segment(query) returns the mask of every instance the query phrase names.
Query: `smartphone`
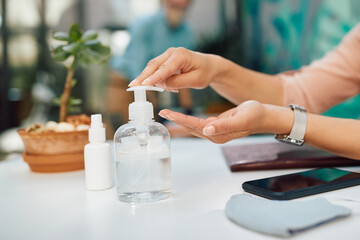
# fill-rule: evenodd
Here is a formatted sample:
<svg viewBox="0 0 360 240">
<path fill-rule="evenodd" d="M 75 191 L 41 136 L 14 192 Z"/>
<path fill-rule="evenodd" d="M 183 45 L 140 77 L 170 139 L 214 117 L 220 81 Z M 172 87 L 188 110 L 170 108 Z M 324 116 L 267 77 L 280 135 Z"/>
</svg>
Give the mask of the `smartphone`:
<svg viewBox="0 0 360 240">
<path fill-rule="evenodd" d="M 266 198 L 276 200 L 288 200 L 321 193 L 339 189 L 357 185 L 360 185 L 360 173 L 351 172 L 334 168 L 319 168 L 317 169 L 291 174 L 272 177 L 244 182 L 242 186 L 245 191 Z"/>
</svg>

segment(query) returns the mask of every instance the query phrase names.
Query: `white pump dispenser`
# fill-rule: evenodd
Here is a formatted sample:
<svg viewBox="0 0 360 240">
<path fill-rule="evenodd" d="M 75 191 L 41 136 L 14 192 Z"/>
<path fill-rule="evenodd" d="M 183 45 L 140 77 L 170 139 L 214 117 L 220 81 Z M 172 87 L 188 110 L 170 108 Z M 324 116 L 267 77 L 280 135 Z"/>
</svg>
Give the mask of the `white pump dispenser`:
<svg viewBox="0 0 360 240">
<path fill-rule="evenodd" d="M 116 170 L 116 181 L 117 195 L 119 200 L 131 203 L 136 203 L 157 201 L 171 196 L 171 177 L 170 154 L 170 135 L 168 129 L 163 125 L 153 120 L 154 115 L 152 103 L 146 101 L 146 90 L 153 90 L 163 92 L 162 88 L 150 86 L 137 86 L 127 89 L 127 91 L 134 91 L 134 102 L 129 105 L 129 122 L 119 127 L 114 136 L 114 142 Z"/>
<path fill-rule="evenodd" d="M 152 103 L 148 102 L 146 99 L 146 90 L 150 90 L 162 92 L 165 90 L 163 89 L 158 87 L 148 86 L 134 86 L 136 87 L 128 88 L 127 91 L 134 91 L 134 102 L 129 105 L 129 119 L 132 120 L 146 120 L 154 118 L 153 110 L 153 106 Z"/>
</svg>

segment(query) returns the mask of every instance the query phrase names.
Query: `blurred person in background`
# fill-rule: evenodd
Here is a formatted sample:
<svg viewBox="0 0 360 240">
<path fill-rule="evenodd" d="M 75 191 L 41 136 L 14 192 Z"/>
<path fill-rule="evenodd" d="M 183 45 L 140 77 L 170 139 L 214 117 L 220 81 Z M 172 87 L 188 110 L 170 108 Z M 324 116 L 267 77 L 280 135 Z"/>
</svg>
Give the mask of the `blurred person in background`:
<svg viewBox="0 0 360 240">
<path fill-rule="evenodd" d="M 162 8 L 154 15 L 139 18 L 131 25 L 129 30 L 130 34 L 130 42 L 125 52 L 122 56 L 114 56 L 110 61 L 110 66 L 113 70 L 110 76 L 110 80 L 109 85 L 114 87 L 108 89 L 108 111 L 115 113 L 116 109 L 120 109 L 120 113 L 124 119 L 121 121 L 127 121 L 126 117 L 127 115 L 128 104 L 133 101 L 132 93 L 124 93 L 122 90 L 126 89 L 129 82 L 141 73 L 142 70 L 151 59 L 161 54 L 167 49 L 171 47 L 184 47 L 191 50 L 195 48 L 195 39 L 193 31 L 190 27 L 184 20 L 185 14 L 192 0 L 161 0 Z M 192 114 L 192 97 L 189 89 L 183 89 L 178 92 L 179 103 L 186 114 Z M 159 104 L 157 100 L 156 93 L 150 91 L 148 98 L 153 102 L 155 109 L 159 109 Z"/>
<path fill-rule="evenodd" d="M 161 111 L 159 115 L 182 126 L 189 132 L 196 136 L 208 139 L 216 143 L 224 143 L 234 139 L 257 133 L 270 133 L 289 136 L 293 128 L 295 116 L 293 110 L 285 106 L 292 104 L 297 104 L 307 109 L 307 119 L 300 130 L 306 134 L 301 138 L 309 145 L 343 156 L 360 160 L 359 144 L 360 140 L 360 119 L 346 119 L 322 116 L 318 114 L 360 92 L 360 24 L 358 24 L 345 36 L 337 48 L 320 59 L 294 72 L 273 75 L 265 74 L 247 69 L 219 56 L 190 51 L 183 48 L 171 48 L 161 55 L 152 60 L 138 77 L 128 85 L 130 86 L 143 85 L 155 85 L 171 90 L 186 88 L 200 89 L 210 86 L 221 95 L 238 106 L 223 113 L 218 116 L 204 119 L 186 115 L 166 109 Z M 182 74 L 174 75 L 170 74 L 179 70 Z"/>
</svg>

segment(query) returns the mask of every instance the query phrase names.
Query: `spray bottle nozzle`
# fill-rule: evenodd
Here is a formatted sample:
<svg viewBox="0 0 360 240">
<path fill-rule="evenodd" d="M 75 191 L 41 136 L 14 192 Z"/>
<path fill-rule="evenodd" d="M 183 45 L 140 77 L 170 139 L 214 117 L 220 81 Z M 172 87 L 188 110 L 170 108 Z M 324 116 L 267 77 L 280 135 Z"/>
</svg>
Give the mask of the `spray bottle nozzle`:
<svg viewBox="0 0 360 240">
<path fill-rule="evenodd" d="M 94 114 L 92 115 L 91 116 L 91 127 L 92 129 L 99 128 L 103 128 L 102 117 L 102 115 L 100 114 Z"/>
<path fill-rule="evenodd" d="M 102 119 L 102 115 L 100 114 L 94 114 L 92 115 L 91 116 L 91 125 L 89 129 L 89 142 L 105 142 L 106 138 L 105 133 L 105 129 L 103 126 Z"/>
<path fill-rule="evenodd" d="M 151 103 L 147 101 L 146 100 L 146 91 L 149 90 L 158 91 L 163 93 L 164 89 L 158 87 L 150 86 L 136 86 L 134 87 L 128 88 L 127 91 L 134 91 L 134 102 L 129 105 L 129 118 L 130 120 L 151 119 L 153 118 L 153 107 Z"/>
</svg>

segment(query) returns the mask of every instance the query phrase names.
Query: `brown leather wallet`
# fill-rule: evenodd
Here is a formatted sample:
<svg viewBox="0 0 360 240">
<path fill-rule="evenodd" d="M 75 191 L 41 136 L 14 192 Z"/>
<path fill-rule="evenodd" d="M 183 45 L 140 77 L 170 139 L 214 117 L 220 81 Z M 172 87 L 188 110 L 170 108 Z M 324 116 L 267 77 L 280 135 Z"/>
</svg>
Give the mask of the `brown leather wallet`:
<svg viewBox="0 0 360 240">
<path fill-rule="evenodd" d="M 246 145 L 236 145 L 222 146 L 222 150 L 228 165 L 231 171 L 261 170 L 274 169 L 310 168 L 315 167 L 360 166 L 360 160 L 356 160 L 338 156 L 334 154 L 305 145 L 301 147 L 279 142 L 273 143 L 265 143 Z"/>
</svg>

